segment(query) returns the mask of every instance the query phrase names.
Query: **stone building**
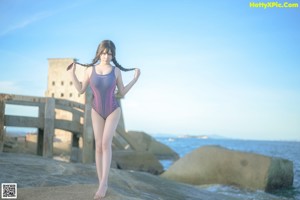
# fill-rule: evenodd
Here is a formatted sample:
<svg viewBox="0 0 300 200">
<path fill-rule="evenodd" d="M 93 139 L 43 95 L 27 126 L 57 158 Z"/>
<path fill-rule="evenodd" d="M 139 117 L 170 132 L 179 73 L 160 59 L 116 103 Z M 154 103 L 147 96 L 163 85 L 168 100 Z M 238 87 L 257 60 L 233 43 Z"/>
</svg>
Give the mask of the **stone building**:
<svg viewBox="0 0 300 200">
<path fill-rule="evenodd" d="M 74 86 L 71 78 L 68 71 L 66 71 L 67 66 L 75 60 L 72 58 L 48 58 L 48 78 L 47 89 L 45 93 L 45 97 L 51 97 L 65 99 L 85 104 L 85 94 L 79 94 Z M 68 132 L 61 130 L 55 130 L 55 138 L 65 142 L 67 141 L 71 141 L 72 135 Z M 56 110 L 56 117 L 60 119 L 71 119 L 71 114 L 67 112 L 59 110 Z M 81 67 L 77 67 L 76 74 L 79 80 L 82 80 L 83 78 L 85 68 Z"/>
<path fill-rule="evenodd" d="M 85 94 L 81 95 L 79 94 L 74 86 L 71 78 L 68 71 L 66 71 L 67 66 L 75 60 L 71 58 L 49 58 L 48 61 L 49 66 L 48 71 L 48 77 L 47 90 L 44 96 L 66 99 L 74 101 L 81 103 L 85 103 Z M 82 80 L 85 68 L 81 67 L 77 67 L 76 72 L 76 74 L 79 80 Z"/>
</svg>

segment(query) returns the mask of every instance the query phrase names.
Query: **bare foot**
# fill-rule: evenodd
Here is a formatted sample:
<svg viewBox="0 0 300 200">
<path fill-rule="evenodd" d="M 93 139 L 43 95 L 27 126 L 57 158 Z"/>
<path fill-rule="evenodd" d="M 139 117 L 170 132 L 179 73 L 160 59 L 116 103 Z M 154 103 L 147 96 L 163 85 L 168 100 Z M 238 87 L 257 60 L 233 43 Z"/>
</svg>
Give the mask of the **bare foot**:
<svg viewBox="0 0 300 200">
<path fill-rule="evenodd" d="M 94 196 L 94 200 L 101 200 L 102 198 L 103 197 L 99 194 L 98 193 L 97 191 L 96 194 Z"/>
<path fill-rule="evenodd" d="M 102 185 L 100 185 L 97 192 L 96 193 L 94 197 L 95 200 L 100 200 L 105 197 L 108 186 L 106 185 L 100 186 Z"/>
<path fill-rule="evenodd" d="M 101 200 L 102 197 L 96 193 L 94 196 L 94 200 Z"/>
</svg>

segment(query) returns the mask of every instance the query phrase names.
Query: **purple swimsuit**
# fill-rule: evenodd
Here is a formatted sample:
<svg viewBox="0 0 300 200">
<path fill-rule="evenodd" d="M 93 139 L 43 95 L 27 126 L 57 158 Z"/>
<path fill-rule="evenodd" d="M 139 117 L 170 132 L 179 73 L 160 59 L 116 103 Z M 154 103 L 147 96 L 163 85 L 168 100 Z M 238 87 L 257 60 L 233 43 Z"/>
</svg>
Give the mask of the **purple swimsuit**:
<svg viewBox="0 0 300 200">
<path fill-rule="evenodd" d="M 110 73 L 103 75 L 97 74 L 96 70 L 95 72 L 95 67 L 93 67 L 93 70 L 90 79 L 90 85 L 93 93 L 93 97 L 92 108 L 105 120 L 113 111 L 119 107 L 119 104 L 115 97 L 116 79 L 114 71 L 115 73 L 115 67 L 112 67 L 112 69 Z"/>
</svg>

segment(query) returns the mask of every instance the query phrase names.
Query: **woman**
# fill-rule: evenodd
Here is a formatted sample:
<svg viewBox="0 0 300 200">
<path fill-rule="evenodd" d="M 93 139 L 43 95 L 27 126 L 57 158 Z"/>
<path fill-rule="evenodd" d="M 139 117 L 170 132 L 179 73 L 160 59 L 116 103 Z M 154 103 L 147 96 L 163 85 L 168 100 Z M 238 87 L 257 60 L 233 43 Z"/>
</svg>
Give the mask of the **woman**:
<svg viewBox="0 0 300 200">
<path fill-rule="evenodd" d="M 70 74 L 73 80 L 75 86 L 79 93 L 84 93 L 88 85 L 91 87 L 93 95 L 92 109 L 91 114 L 94 133 L 96 150 L 95 157 L 96 166 L 99 183 L 99 187 L 93 199 L 100 199 L 105 196 L 108 185 L 108 177 L 112 156 L 112 151 L 111 147 L 113 136 L 117 127 L 121 114 L 120 106 L 115 97 L 115 88 L 118 87 L 118 92 L 122 97 L 128 92 L 137 81 L 140 75 L 140 70 L 136 68 L 128 69 L 123 68 L 116 60 L 115 55 L 115 46 L 113 42 L 109 40 L 104 40 L 99 45 L 93 63 L 89 64 L 81 64 L 77 62 L 72 63 L 67 69 L 67 70 L 71 69 Z M 135 70 L 134 79 L 125 86 L 123 84 L 121 72 L 120 70 L 124 71 Z M 77 64 L 88 67 L 83 79 L 81 83 L 76 76 L 75 72 Z M 110 65 L 112 61 L 115 66 Z"/>
</svg>

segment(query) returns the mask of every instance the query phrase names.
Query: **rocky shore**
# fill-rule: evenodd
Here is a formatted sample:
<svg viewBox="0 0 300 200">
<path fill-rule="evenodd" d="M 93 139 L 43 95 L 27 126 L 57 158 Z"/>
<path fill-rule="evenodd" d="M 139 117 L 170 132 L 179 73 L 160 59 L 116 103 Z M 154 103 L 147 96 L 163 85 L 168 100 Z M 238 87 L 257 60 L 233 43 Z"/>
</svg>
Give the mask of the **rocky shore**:
<svg viewBox="0 0 300 200">
<path fill-rule="evenodd" d="M 216 200 L 241 199 L 228 193 L 223 194 L 213 191 L 206 190 L 198 185 L 230 185 L 253 190 L 267 191 L 273 188 L 282 188 L 291 186 L 293 179 L 293 163 L 284 159 L 267 157 L 261 155 L 229 150 L 218 146 L 205 146 L 191 152 L 182 158 L 178 159 L 178 155 L 167 146 L 160 143 L 150 136 L 142 132 L 128 132 L 136 150 L 124 150 L 114 149 L 113 153 L 112 168 L 109 175 L 109 187 L 106 199 L 117 200 L 161 200 L 191 200 L 195 199 Z M 61 161 L 70 151 L 70 146 L 65 143 L 54 143 L 54 154 L 56 159 L 46 158 L 34 155 L 36 147 L 34 139 L 28 137 L 23 140 L 19 138 L 7 138 L 5 145 L 5 153 L 0 153 L 0 183 L 18 183 L 18 199 L 32 199 L 61 200 L 92 199 L 98 185 L 95 164 L 86 164 Z M 165 173 L 158 159 L 167 158 L 176 161 Z M 269 195 L 267 199 L 281 199 Z"/>
<path fill-rule="evenodd" d="M 97 182 L 95 164 L 68 163 L 27 154 L 7 153 L 0 153 L 0 183 L 9 182 L 18 183 L 18 199 L 23 200 L 73 200 L 93 199 L 93 195 L 97 188 Z M 106 199 L 109 200 L 174 200 L 202 199 L 209 200 L 235 200 L 235 197 L 218 194 L 201 189 L 191 185 L 176 182 L 143 172 L 111 169 L 109 176 L 109 187 Z"/>
<path fill-rule="evenodd" d="M 178 154 L 169 147 L 159 142 L 149 135 L 143 132 L 130 131 L 126 133 L 129 134 L 127 138 L 134 147 L 135 150 L 131 149 L 123 149 L 117 148 L 113 143 L 112 167 L 114 168 L 126 170 L 132 170 L 146 172 L 157 175 L 163 173 L 163 167 L 159 160 L 162 159 L 172 160 L 174 161 L 179 158 Z M 34 134 L 28 134 L 25 136 L 11 136 L 7 135 L 5 139 L 4 146 L 4 152 L 13 153 L 20 153 L 25 154 L 36 155 L 37 147 L 37 135 L 33 133 Z M 53 150 L 53 158 L 57 160 L 69 162 L 81 162 L 76 159 L 72 159 L 72 151 L 74 151 L 71 146 L 71 141 L 62 141 L 54 137 Z M 82 152 L 82 148 L 77 148 L 75 153 L 81 157 Z"/>
</svg>

